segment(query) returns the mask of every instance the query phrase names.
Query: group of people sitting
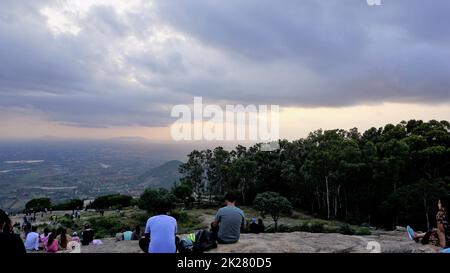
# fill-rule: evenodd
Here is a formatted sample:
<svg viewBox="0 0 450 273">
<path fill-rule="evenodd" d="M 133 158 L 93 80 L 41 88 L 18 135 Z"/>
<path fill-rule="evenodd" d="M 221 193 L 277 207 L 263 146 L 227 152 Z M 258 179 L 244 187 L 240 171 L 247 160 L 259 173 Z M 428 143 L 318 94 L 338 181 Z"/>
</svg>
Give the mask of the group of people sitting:
<svg viewBox="0 0 450 273">
<path fill-rule="evenodd" d="M 177 235 L 177 220 L 171 216 L 167 215 L 168 208 L 162 206 L 157 208 L 157 215 L 148 219 L 145 230 L 145 237 L 141 239 L 139 243 L 142 250 L 147 253 L 175 253 L 180 245 L 181 240 Z M 208 239 L 221 244 L 230 244 L 238 242 L 240 238 L 241 231 L 245 226 L 246 222 L 244 212 L 236 206 L 236 196 L 233 194 L 227 194 L 225 197 L 225 206 L 219 209 L 211 225 L 211 229 L 206 233 L 201 234 L 208 234 Z M 251 225 L 253 230 L 260 232 L 263 227 L 262 221 L 260 226 L 254 221 Z"/>
<path fill-rule="evenodd" d="M 60 227 L 54 230 L 50 230 L 49 228 L 45 228 L 42 233 L 39 233 L 36 225 L 31 226 L 30 230 L 24 230 L 24 240 L 19 236 L 21 235 L 14 232 L 12 223 L 8 215 L 2 210 L 0 210 L 0 253 L 22 253 L 38 251 L 44 251 L 50 253 L 54 253 L 59 251 L 70 250 L 74 244 L 88 245 L 94 241 L 94 231 L 90 228 L 89 224 L 86 224 L 81 234 L 81 239 L 76 232 L 73 232 L 71 236 L 67 234 L 67 229 Z"/>
<path fill-rule="evenodd" d="M 26 234 L 25 243 L 25 249 L 28 251 L 41 251 L 43 250 L 50 253 L 54 253 L 63 250 L 71 250 L 73 245 L 72 242 L 83 245 L 87 245 L 91 243 L 94 239 L 94 233 L 87 223 L 84 229 L 81 234 L 81 238 L 79 237 L 77 232 L 73 232 L 71 236 L 67 234 L 67 229 L 61 227 L 57 229 L 52 231 L 48 228 L 45 228 L 42 234 L 38 234 L 37 226 L 33 226 L 31 232 Z"/>
<path fill-rule="evenodd" d="M 130 227 L 126 227 L 124 232 L 116 234 L 116 240 L 119 241 L 125 241 L 140 240 L 142 236 L 141 235 L 141 230 L 140 226 L 136 226 L 134 230 L 132 231 Z"/>
<path fill-rule="evenodd" d="M 248 224 L 247 225 L 247 231 L 250 233 L 262 233 L 265 231 L 265 227 L 262 219 L 260 219 L 252 218 L 251 222 Z"/>
<path fill-rule="evenodd" d="M 146 224 L 144 237 L 142 239 L 139 225 L 133 231 L 128 227 L 121 235 L 121 240 L 139 240 L 139 246 L 145 253 L 176 253 L 189 242 L 203 240 L 211 246 L 219 244 L 232 244 L 239 241 L 241 232 L 246 226 L 250 233 L 264 232 L 264 225 L 261 219 L 257 221 L 254 217 L 250 224 L 246 224 L 244 212 L 236 206 L 236 196 L 228 193 L 225 197 L 225 206 L 219 209 L 214 218 L 209 231 L 204 230 L 197 233 L 189 235 L 184 239 L 180 239 L 177 235 L 177 220 L 168 214 L 168 208 L 163 206 L 157 207 L 157 215 L 149 218 Z M 52 231 L 47 228 L 39 235 L 37 226 L 32 226 L 31 230 L 25 234 L 25 244 L 19 235 L 14 233 L 11 220 L 4 211 L 0 209 L 0 253 L 22 253 L 43 250 L 47 252 L 55 252 L 70 248 L 70 242 L 75 242 L 82 245 L 88 245 L 94 242 L 94 232 L 87 223 L 79 238 L 76 232 L 69 236 L 66 229 L 62 227 Z M 450 247 L 450 225 L 448 215 L 448 208 L 450 208 L 450 197 L 441 197 L 438 202 L 438 212 L 436 216 L 436 227 L 426 232 L 416 232 L 408 225 L 407 232 L 410 239 L 425 244 L 431 243 L 444 249 Z"/>
</svg>

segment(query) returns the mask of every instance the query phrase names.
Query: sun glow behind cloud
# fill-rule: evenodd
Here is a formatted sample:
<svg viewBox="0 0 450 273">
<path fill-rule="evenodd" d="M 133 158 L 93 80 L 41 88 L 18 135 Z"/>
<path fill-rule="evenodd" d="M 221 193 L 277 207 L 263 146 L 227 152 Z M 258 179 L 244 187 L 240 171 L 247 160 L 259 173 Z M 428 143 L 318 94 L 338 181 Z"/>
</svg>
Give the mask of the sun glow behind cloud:
<svg viewBox="0 0 450 273">
<path fill-rule="evenodd" d="M 356 126 L 361 132 L 372 127 L 381 127 L 388 123 L 398 123 L 403 120 L 416 119 L 429 120 L 438 118 L 440 120 L 450 120 L 450 104 L 431 105 L 389 103 L 378 105 L 368 105 L 338 108 L 282 108 L 280 115 L 280 138 L 292 140 L 305 137 L 312 131 L 320 129 L 350 129 Z M 140 137 L 157 141 L 171 141 L 170 127 L 145 127 L 135 126 L 100 128 L 85 128 L 69 126 L 54 122 L 46 121 L 45 115 L 19 109 L 11 109 L 7 112 L 0 108 L 3 117 L 0 121 L 2 132 L 0 139 L 35 138 L 50 135 L 65 138 L 80 138 L 105 139 L 115 137 Z"/>
</svg>

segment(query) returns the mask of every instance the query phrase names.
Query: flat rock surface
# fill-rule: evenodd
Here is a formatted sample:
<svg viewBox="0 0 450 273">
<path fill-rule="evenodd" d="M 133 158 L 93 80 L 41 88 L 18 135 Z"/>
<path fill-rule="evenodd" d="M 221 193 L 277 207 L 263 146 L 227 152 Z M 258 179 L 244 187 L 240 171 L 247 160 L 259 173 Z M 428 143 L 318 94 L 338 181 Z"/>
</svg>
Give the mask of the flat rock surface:
<svg viewBox="0 0 450 273">
<path fill-rule="evenodd" d="M 212 253 L 368 253 L 374 251 L 378 251 L 386 253 L 434 253 L 438 252 L 438 248 L 428 245 L 424 245 L 413 242 L 409 240 L 404 232 L 398 231 L 392 231 L 388 232 L 381 232 L 375 235 L 365 236 L 354 236 L 331 233 L 310 233 L 304 232 L 282 233 L 242 234 L 239 242 L 234 244 L 226 245 L 219 245 L 219 247 L 208 252 Z M 103 245 L 97 246 L 83 246 L 81 250 L 84 253 L 141 253 L 139 246 L 137 241 L 117 241 L 113 238 L 102 239 Z"/>
</svg>

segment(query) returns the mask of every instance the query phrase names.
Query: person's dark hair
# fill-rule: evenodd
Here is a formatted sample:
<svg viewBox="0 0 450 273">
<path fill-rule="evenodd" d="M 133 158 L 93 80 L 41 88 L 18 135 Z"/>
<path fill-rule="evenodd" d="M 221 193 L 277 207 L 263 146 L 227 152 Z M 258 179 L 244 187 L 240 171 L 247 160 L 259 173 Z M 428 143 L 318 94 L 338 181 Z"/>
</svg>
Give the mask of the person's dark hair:
<svg viewBox="0 0 450 273">
<path fill-rule="evenodd" d="M 131 231 L 131 229 L 128 225 L 125 229 L 127 230 L 125 231 Z"/>
<path fill-rule="evenodd" d="M 67 246 L 68 240 L 66 235 L 67 231 L 65 228 L 61 228 L 60 233 L 60 241 L 61 247 L 62 245 L 64 249 Z"/>
<path fill-rule="evenodd" d="M 54 231 L 52 232 L 51 232 L 48 239 L 47 246 L 50 246 L 56 238 L 56 232 Z"/>
<path fill-rule="evenodd" d="M 32 232 L 37 232 L 38 228 L 36 225 L 33 225 L 31 229 Z"/>
<path fill-rule="evenodd" d="M 167 214 L 169 210 L 168 206 L 164 204 L 160 204 L 156 206 L 155 211 L 158 215 L 165 214 Z"/>
<path fill-rule="evenodd" d="M 11 229 L 11 221 L 9 217 L 6 213 L 6 212 L 0 209 L 0 227 L 2 230 L 2 232 L 9 233 Z"/>
<path fill-rule="evenodd" d="M 50 232 L 49 228 L 45 227 L 47 228 L 44 228 L 44 236 L 47 236 L 49 233 Z"/>
<path fill-rule="evenodd" d="M 237 198 L 235 194 L 232 193 L 228 193 L 224 196 L 224 200 L 232 203 L 236 202 Z"/>
<path fill-rule="evenodd" d="M 448 213 L 450 209 L 450 196 L 448 195 L 444 196 L 443 196 L 439 198 L 440 201 L 443 208 L 445 208 L 445 209 Z"/>
</svg>

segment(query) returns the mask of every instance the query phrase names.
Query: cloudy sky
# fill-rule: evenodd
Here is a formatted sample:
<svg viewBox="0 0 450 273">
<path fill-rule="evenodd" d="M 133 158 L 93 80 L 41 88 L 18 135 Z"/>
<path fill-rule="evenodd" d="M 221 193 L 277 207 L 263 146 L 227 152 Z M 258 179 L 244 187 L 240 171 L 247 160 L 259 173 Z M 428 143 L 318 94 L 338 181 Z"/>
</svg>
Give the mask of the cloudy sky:
<svg viewBox="0 0 450 273">
<path fill-rule="evenodd" d="M 356 126 L 362 129 L 412 118 L 450 120 L 450 5 L 449 0 L 382 0 L 382 6 L 369 6 L 365 0 L 219 0 L 137 0 L 5 1 L 0 2 L 0 138 L 27 138 L 48 135 L 66 137 L 105 138 L 121 136 L 138 136 L 154 139 L 170 139 L 170 111 L 174 104 L 192 104 L 194 96 L 202 96 L 205 103 L 226 104 L 276 104 L 281 106 L 281 136 L 288 138 L 302 137 L 313 129 L 350 128 Z"/>
</svg>

